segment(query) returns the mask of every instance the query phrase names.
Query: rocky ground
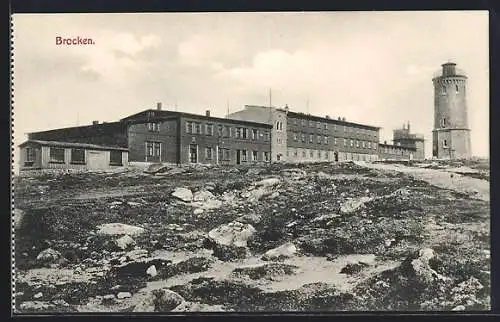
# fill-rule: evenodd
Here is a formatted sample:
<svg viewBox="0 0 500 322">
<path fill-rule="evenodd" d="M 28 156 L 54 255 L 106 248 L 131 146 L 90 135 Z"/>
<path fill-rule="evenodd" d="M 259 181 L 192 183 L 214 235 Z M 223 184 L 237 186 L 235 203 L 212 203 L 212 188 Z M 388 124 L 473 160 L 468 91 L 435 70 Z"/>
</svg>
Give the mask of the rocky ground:
<svg viewBox="0 0 500 322">
<path fill-rule="evenodd" d="M 17 312 L 109 312 L 265 311 L 428 310 L 485 310 L 490 308 L 489 163 L 452 164 L 448 163 L 402 164 L 360 163 L 276 165 L 257 167 L 169 167 L 153 166 L 145 171 L 136 169 L 98 173 L 50 174 L 15 178 L 15 298 Z"/>
</svg>

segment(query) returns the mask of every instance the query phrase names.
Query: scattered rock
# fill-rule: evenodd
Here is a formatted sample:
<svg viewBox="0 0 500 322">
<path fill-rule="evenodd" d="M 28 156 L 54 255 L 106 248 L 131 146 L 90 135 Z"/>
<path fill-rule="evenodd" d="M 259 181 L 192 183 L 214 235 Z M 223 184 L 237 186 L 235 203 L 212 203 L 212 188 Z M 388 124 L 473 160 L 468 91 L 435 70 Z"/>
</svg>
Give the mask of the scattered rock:
<svg viewBox="0 0 500 322">
<path fill-rule="evenodd" d="M 302 179 L 302 178 L 306 177 L 307 173 L 307 172 L 301 169 L 295 168 L 292 168 L 281 171 L 281 173 L 284 177 L 288 177 L 294 180 Z"/>
<path fill-rule="evenodd" d="M 311 220 L 311 222 L 315 222 L 328 221 L 336 218 L 341 217 L 340 215 L 335 213 L 330 213 L 332 214 L 325 214 L 315 218 Z"/>
<path fill-rule="evenodd" d="M 133 246 L 135 246 L 136 243 L 134 239 L 133 239 L 128 235 L 126 235 L 116 240 L 115 242 L 118 248 L 122 249 L 123 250 L 127 249 Z"/>
<path fill-rule="evenodd" d="M 210 191 L 204 190 L 200 190 L 193 195 L 193 200 L 196 201 L 206 201 L 214 198 L 214 196 Z"/>
<path fill-rule="evenodd" d="M 242 267 L 238 267 L 233 270 L 232 274 L 238 276 L 245 276 L 251 279 L 255 280 L 264 279 L 277 281 L 282 279 L 286 275 L 294 275 L 299 266 L 279 263 L 271 263 L 269 264 L 262 264 Z"/>
<path fill-rule="evenodd" d="M 33 295 L 34 300 L 35 299 L 38 299 L 42 297 L 43 297 L 43 293 L 41 292 L 39 292 Z"/>
<path fill-rule="evenodd" d="M 236 219 L 238 222 L 245 223 L 253 225 L 257 224 L 261 221 L 262 217 L 261 215 L 253 213 L 249 213 L 249 214 L 242 215 Z"/>
<path fill-rule="evenodd" d="M 255 183 L 256 186 L 268 187 L 272 187 L 277 185 L 280 183 L 280 179 L 278 178 L 267 178 L 269 179 L 264 179 Z"/>
<path fill-rule="evenodd" d="M 102 299 L 103 304 L 110 304 L 115 302 L 115 295 L 113 294 L 106 294 L 108 295 L 104 295 Z"/>
<path fill-rule="evenodd" d="M 218 244 L 228 246 L 243 247 L 247 247 L 247 241 L 255 234 L 256 230 L 252 225 L 248 224 L 244 224 L 237 221 L 232 222 L 227 224 L 224 224 L 212 230 L 208 233 L 208 237 Z"/>
<path fill-rule="evenodd" d="M 148 256 L 148 251 L 143 249 L 135 249 L 128 252 L 121 258 L 120 257 L 120 261 L 126 261 L 127 259 L 132 261 L 136 261 L 142 258 L 144 258 Z"/>
<path fill-rule="evenodd" d="M 341 206 L 340 211 L 345 214 L 348 214 L 353 212 L 364 206 L 365 203 L 370 201 L 374 198 L 364 196 L 364 197 L 359 198 L 355 198 L 349 199 Z"/>
<path fill-rule="evenodd" d="M 149 267 L 146 271 L 146 272 L 149 276 L 153 277 L 157 276 L 157 271 L 155 266 L 153 265 Z"/>
<path fill-rule="evenodd" d="M 130 292 L 119 292 L 116 297 L 119 299 L 130 298 L 132 296 Z"/>
<path fill-rule="evenodd" d="M 41 263 L 48 264 L 55 264 L 63 262 L 64 260 L 60 252 L 51 248 L 48 248 L 39 253 L 37 257 L 37 261 Z"/>
<path fill-rule="evenodd" d="M 341 269 L 340 273 L 343 274 L 353 275 L 358 273 L 362 271 L 365 267 L 369 266 L 369 265 L 363 262 L 360 262 L 356 263 L 349 263 Z"/>
<path fill-rule="evenodd" d="M 19 305 L 20 310 L 24 313 L 47 312 L 59 312 L 57 313 L 66 312 L 76 312 L 78 311 L 63 300 L 55 300 L 50 302 L 38 301 L 28 301 L 24 302 Z"/>
<path fill-rule="evenodd" d="M 466 307 L 463 305 L 459 305 L 455 307 L 451 310 L 454 311 L 462 311 L 466 310 Z"/>
<path fill-rule="evenodd" d="M 203 213 L 205 211 L 201 208 L 196 208 L 193 212 L 194 215 L 199 215 Z"/>
<path fill-rule="evenodd" d="M 295 245 L 291 242 L 288 242 L 276 248 L 267 251 L 262 257 L 263 260 L 278 260 L 292 257 L 293 256 L 297 253 L 297 249 Z"/>
<path fill-rule="evenodd" d="M 418 251 L 418 256 L 412 260 L 410 256 L 406 261 L 410 261 L 411 267 L 417 277 L 418 277 L 427 284 L 432 283 L 436 280 L 445 280 L 446 278 L 438 273 L 433 269 L 429 266 L 429 261 L 435 257 L 433 249 L 429 248 L 424 248 Z"/>
<path fill-rule="evenodd" d="M 172 310 L 184 302 L 184 298 L 177 293 L 168 289 L 162 288 L 164 289 L 156 289 L 151 291 L 134 307 L 133 312 L 167 312 Z"/>
<path fill-rule="evenodd" d="M 171 195 L 185 202 L 189 202 L 193 200 L 193 195 L 191 190 L 190 189 L 178 187 L 175 190 Z"/>
<path fill-rule="evenodd" d="M 119 223 L 111 223 L 107 224 L 104 224 L 97 227 L 98 229 L 97 234 L 102 235 L 122 235 L 137 236 L 143 234 L 145 231 L 145 229 L 140 227 L 125 224 Z"/>
<path fill-rule="evenodd" d="M 166 172 L 172 169 L 172 167 L 170 166 L 164 165 L 160 163 L 161 164 L 151 164 L 144 172 L 149 174 L 153 174 Z"/>
<path fill-rule="evenodd" d="M 316 178 L 320 180 L 330 180 L 334 178 L 332 175 L 326 173 L 319 171 L 321 172 L 316 173 Z"/>
</svg>

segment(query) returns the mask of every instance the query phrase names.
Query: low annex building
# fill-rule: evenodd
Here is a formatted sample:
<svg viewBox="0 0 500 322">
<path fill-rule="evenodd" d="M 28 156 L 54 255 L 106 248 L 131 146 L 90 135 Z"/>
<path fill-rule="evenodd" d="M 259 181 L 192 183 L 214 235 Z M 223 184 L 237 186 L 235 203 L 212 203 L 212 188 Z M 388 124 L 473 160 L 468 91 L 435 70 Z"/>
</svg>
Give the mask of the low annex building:
<svg viewBox="0 0 500 322">
<path fill-rule="evenodd" d="M 83 143 L 62 142 L 56 141 L 28 140 L 20 145 L 21 152 L 20 163 L 20 170 L 62 169 L 66 170 L 71 169 L 79 169 L 100 170 L 124 166 L 128 166 L 128 150 L 125 148 Z"/>
</svg>

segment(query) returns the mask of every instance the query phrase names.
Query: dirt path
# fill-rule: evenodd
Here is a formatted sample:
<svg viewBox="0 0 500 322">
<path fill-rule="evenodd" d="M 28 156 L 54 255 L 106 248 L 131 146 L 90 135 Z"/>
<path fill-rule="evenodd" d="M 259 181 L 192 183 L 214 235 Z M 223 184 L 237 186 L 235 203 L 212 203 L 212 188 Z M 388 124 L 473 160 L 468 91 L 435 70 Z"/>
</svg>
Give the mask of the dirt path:
<svg viewBox="0 0 500 322">
<path fill-rule="evenodd" d="M 357 165 L 373 169 L 399 172 L 408 174 L 417 179 L 425 181 L 428 183 L 440 188 L 452 190 L 460 193 L 464 193 L 469 195 L 473 198 L 485 201 L 490 201 L 490 182 L 485 180 L 465 176 L 455 173 L 451 176 L 450 172 L 444 169 L 442 170 L 411 167 L 398 164 L 367 163 L 362 161 L 355 161 Z"/>
</svg>

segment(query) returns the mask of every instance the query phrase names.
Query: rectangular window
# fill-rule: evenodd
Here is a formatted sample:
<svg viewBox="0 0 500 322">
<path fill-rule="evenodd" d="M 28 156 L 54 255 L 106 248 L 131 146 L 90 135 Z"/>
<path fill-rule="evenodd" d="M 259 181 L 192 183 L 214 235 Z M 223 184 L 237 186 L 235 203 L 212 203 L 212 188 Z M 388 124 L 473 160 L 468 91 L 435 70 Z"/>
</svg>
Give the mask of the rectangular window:
<svg viewBox="0 0 500 322">
<path fill-rule="evenodd" d="M 371 143 L 369 140 L 367 143 L 369 149 L 371 149 Z"/>
<path fill-rule="evenodd" d="M 294 151 L 294 156 L 297 157 L 298 155 L 297 149 L 295 150 Z"/>
<path fill-rule="evenodd" d="M 293 120 L 293 124 L 296 125 L 297 125 L 297 119 L 294 118 Z"/>
<path fill-rule="evenodd" d="M 324 129 L 327 130 L 328 130 L 328 123 L 325 123 L 324 125 Z"/>
<path fill-rule="evenodd" d="M 362 141 L 362 147 L 365 148 L 366 148 L 366 142 L 364 141 Z"/>
<path fill-rule="evenodd" d="M 354 146 L 354 142 L 351 138 L 350 142 L 350 146 L 353 147 Z"/>
<path fill-rule="evenodd" d="M 317 152 L 318 158 L 321 158 L 321 152 L 319 149 Z"/>
<path fill-rule="evenodd" d="M 347 146 L 347 139 L 344 138 L 344 144 L 342 145 Z"/>
<path fill-rule="evenodd" d="M 160 123 L 152 122 L 151 122 L 147 124 L 148 128 L 149 131 L 158 132 L 160 131 Z"/>
<path fill-rule="evenodd" d="M 71 163 L 76 164 L 85 164 L 85 150 L 83 149 L 72 148 L 71 151 Z"/>
<path fill-rule="evenodd" d="M 311 133 L 309 136 L 309 142 L 312 143 L 313 141 L 313 136 Z"/>
<path fill-rule="evenodd" d="M 310 150 L 310 158 L 313 158 L 314 157 L 314 153 L 313 150 Z"/>
<path fill-rule="evenodd" d="M 343 127 L 344 132 L 346 132 L 346 126 Z"/>
<path fill-rule="evenodd" d="M 237 138 L 241 138 L 242 132 L 242 128 L 238 127 L 237 126 L 236 131 L 235 137 Z"/>
<path fill-rule="evenodd" d="M 297 141 L 298 137 L 298 135 L 295 131 L 293 134 L 293 137 L 294 141 Z"/>
<path fill-rule="evenodd" d="M 320 144 L 321 142 L 321 136 L 318 135 L 317 138 L 317 143 Z"/>
<path fill-rule="evenodd" d="M 25 161 L 28 162 L 34 162 L 34 149 L 29 147 L 27 148 L 26 149 L 26 157 Z"/>
<path fill-rule="evenodd" d="M 155 156 L 161 156 L 161 143 L 157 142 L 155 142 L 154 145 L 154 150 Z"/>
<path fill-rule="evenodd" d="M 123 165 L 122 162 L 122 151 L 119 151 L 113 150 L 111 151 L 110 152 L 110 165 Z"/>
<path fill-rule="evenodd" d="M 328 136 L 324 136 L 324 144 L 328 144 Z"/>
<path fill-rule="evenodd" d="M 328 151 L 325 151 L 324 153 L 324 157 L 325 159 L 329 159 L 328 155 Z"/>
<path fill-rule="evenodd" d="M 309 120 L 309 127 L 314 127 L 314 122 L 311 120 Z"/>
<path fill-rule="evenodd" d="M 206 149 L 205 153 L 206 159 L 211 160 L 212 158 L 213 148 L 211 147 L 206 147 Z"/>
<path fill-rule="evenodd" d="M 264 130 L 264 137 L 266 141 L 269 141 L 270 139 L 270 135 L 269 130 Z"/>
<path fill-rule="evenodd" d="M 333 128 L 335 132 L 337 129 L 337 125 L 335 124 L 333 124 Z"/>
<path fill-rule="evenodd" d="M 243 161 L 247 161 L 247 150 L 241 150 L 241 160 Z"/>
<path fill-rule="evenodd" d="M 304 142 L 305 142 L 306 138 L 304 133 L 302 133 L 301 136 L 301 141 Z"/>
<path fill-rule="evenodd" d="M 316 125 L 319 130 L 321 127 L 321 123 L 319 122 L 317 122 Z"/>
<path fill-rule="evenodd" d="M 49 155 L 50 153 L 50 162 L 55 163 L 64 163 L 65 161 L 64 148 L 59 148 L 51 147 L 50 150 Z"/>
<path fill-rule="evenodd" d="M 301 119 L 301 126 L 305 126 L 305 120 L 303 119 Z"/>
<path fill-rule="evenodd" d="M 243 128 L 242 131 L 242 136 L 244 139 L 248 139 L 248 130 L 247 128 Z"/>
<path fill-rule="evenodd" d="M 198 134 L 202 134 L 201 129 L 201 123 L 197 122 L 194 123 L 194 128 L 193 133 Z"/>
<path fill-rule="evenodd" d="M 252 161 L 258 161 L 258 151 L 252 151 Z"/>
<path fill-rule="evenodd" d="M 209 136 L 213 136 L 213 124 L 206 124 L 205 127 L 205 134 Z"/>
<path fill-rule="evenodd" d="M 219 160 L 228 161 L 230 160 L 230 150 L 226 148 L 219 148 Z"/>
<path fill-rule="evenodd" d="M 221 137 L 223 136 L 223 127 L 222 125 L 218 125 L 218 136 Z"/>
<path fill-rule="evenodd" d="M 268 152 L 263 152 L 264 160 L 264 161 L 269 162 L 270 160 L 270 153 Z"/>
<path fill-rule="evenodd" d="M 335 136 L 334 141 L 334 145 L 337 145 L 337 139 Z"/>
<path fill-rule="evenodd" d="M 306 150 L 302 151 L 302 157 L 306 157 L 306 151 L 304 151 Z"/>
<path fill-rule="evenodd" d="M 252 129 L 252 138 L 253 140 L 257 140 L 258 136 L 258 130 L 256 129 Z"/>
<path fill-rule="evenodd" d="M 376 150 L 377 148 L 377 143 L 374 142 L 373 145 L 373 149 Z"/>
<path fill-rule="evenodd" d="M 356 140 L 356 147 L 359 147 L 359 142 L 360 141 Z"/>
<path fill-rule="evenodd" d="M 188 121 L 186 121 L 186 133 L 192 133 L 192 130 L 193 126 L 192 122 Z"/>
<path fill-rule="evenodd" d="M 146 142 L 146 155 L 149 156 L 154 156 L 154 149 L 153 142 Z"/>
</svg>

